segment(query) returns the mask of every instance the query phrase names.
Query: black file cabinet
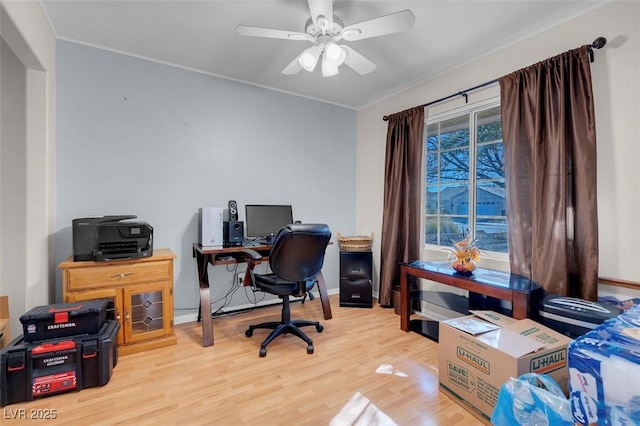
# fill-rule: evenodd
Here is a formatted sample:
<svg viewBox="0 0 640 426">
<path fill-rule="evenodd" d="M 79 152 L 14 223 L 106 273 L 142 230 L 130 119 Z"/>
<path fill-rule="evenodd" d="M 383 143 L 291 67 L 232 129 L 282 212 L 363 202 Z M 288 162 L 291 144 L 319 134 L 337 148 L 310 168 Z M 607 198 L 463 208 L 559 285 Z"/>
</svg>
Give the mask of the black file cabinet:
<svg viewBox="0 0 640 426">
<path fill-rule="evenodd" d="M 355 307 L 372 308 L 372 251 L 366 251 L 354 252 L 348 251 L 340 251 L 340 307 Z"/>
</svg>

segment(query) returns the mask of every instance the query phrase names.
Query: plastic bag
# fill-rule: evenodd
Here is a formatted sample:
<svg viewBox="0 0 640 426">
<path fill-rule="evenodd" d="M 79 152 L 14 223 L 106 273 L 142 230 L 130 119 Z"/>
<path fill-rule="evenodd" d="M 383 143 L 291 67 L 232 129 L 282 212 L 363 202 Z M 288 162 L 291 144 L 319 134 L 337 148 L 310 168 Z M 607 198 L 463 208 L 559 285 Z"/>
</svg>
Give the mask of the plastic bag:
<svg viewBox="0 0 640 426">
<path fill-rule="evenodd" d="M 492 424 L 498 426 L 554 426 L 558 425 L 565 426 L 573 425 L 570 403 L 557 383 L 550 376 L 533 373 L 522 374 L 518 379 L 511 378 L 501 387 L 491 419 Z"/>
</svg>

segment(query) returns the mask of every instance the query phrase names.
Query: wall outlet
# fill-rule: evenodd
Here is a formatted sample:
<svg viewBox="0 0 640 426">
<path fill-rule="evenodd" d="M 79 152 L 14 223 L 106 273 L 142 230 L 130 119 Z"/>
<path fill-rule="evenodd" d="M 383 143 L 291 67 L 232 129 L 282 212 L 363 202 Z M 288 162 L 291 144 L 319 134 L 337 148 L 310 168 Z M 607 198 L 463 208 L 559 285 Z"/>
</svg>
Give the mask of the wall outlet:
<svg viewBox="0 0 640 426">
<path fill-rule="evenodd" d="M 238 272 L 237 275 L 237 280 L 236 278 L 237 285 L 238 285 L 242 286 L 244 283 L 244 279 L 245 273 L 244 271 L 242 272 Z"/>
</svg>

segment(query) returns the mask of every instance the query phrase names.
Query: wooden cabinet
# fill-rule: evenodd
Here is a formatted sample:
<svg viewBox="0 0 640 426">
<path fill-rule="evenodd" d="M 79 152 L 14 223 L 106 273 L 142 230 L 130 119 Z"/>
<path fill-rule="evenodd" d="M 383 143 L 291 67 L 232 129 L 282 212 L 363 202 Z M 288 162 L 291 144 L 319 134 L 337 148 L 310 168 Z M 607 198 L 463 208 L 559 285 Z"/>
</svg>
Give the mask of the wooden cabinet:
<svg viewBox="0 0 640 426">
<path fill-rule="evenodd" d="M 0 349 L 8 345 L 10 341 L 10 322 L 9 317 L 8 296 L 0 296 Z"/>
<path fill-rule="evenodd" d="M 62 271 L 63 297 L 65 302 L 70 302 L 104 298 L 112 300 L 113 317 L 119 321 L 121 326 L 118 336 L 119 354 L 123 355 L 177 343 L 173 328 L 173 262 L 176 257 L 170 249 L 155 249 L 152 257 L 139 259 L 98 262 L 86 261 L 74 262 L 72 255 L 58 266 Z"/>
</svg>

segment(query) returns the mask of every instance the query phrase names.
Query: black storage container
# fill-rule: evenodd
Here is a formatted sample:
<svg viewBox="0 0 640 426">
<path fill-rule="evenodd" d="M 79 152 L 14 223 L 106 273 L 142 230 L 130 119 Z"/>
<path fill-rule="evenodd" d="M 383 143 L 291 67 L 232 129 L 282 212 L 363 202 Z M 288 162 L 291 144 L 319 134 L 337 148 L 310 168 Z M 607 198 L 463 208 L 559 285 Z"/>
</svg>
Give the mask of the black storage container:
<svg viewBox="0 0 640 426">
<path fill-rule="evenodd" d="M 340 251 L 340 307 L 359 307 L 372 308 L 372 251 Z"/>
<path fill-rule="evenodd" d="M 22 336 L 16 339 L 0 353 L 0 407 L 11 404 L 66 392 L 74 391 L 106 384 L 111 378 L 113 369 L 117 363 L 117 335 L 120 325 L 116 320 L 110 320 L 104 323 L 99 333 L 91 335 L 82 335 L 73 337 L 32 342 L 25 342 Z"/>
<path fill-rule="evenodd" d="M 84 334 L 95 334 L 99 332 L 106 320 L 107 307 L 109 303 L 109 299 L 97 299 L 72 303 L 56 304 L 35 307 L 20 317 L 20 321 L 23 325 L 23 338 L 25 342 L 30 342 Z"/>
<path fill-rule="evenodd" d="M 539 315 L 541 323 L 550 328 L 572 338 L 576 338 L 585 334 L 598 326 L 607 320 L 615 317 L 622 313 L 622 310 L 618 307 L 602 303 L 589 301 L 582 299 L 552 295 L 546 295 L 540 303 L 539 310 Z"/>
</svg>

